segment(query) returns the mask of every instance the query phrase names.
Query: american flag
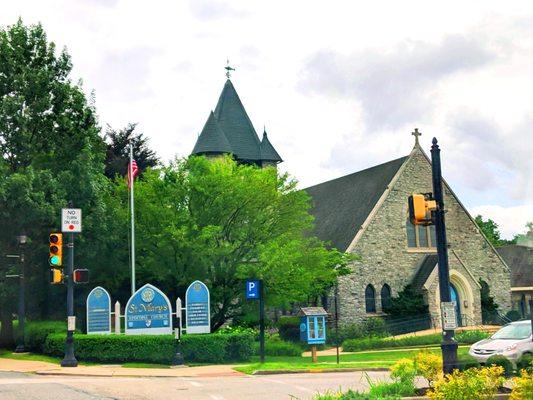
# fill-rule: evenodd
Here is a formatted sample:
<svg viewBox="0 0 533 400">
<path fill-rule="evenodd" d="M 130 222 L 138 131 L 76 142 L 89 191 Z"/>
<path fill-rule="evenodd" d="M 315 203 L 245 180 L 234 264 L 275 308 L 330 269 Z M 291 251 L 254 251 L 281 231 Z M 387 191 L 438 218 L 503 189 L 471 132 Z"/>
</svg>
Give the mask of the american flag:
<svg viewBox="0 0 533 400">
<path fill-rule="evenodd" d="M 132 180 L 138 175 L 139 171 L 137 164 L 135 160 L 132 160 L 132 162 L 128 164 L 127 180 L 128 188 L 131 188 Z"/>
</svg>

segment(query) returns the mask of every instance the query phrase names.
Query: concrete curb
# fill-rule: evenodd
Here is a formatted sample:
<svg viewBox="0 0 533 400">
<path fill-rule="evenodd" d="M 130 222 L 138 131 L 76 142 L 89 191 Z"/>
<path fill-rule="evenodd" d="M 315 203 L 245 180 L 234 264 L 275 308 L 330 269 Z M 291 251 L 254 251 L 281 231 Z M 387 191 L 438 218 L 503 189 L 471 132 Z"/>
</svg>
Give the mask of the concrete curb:
<svg viewBox="0 0 533 400">
<path fill-rule="evenodd" d="M 329 368 L 327 369 L 303 369 L 289 370 L 291 369 L 283 370 L 263 370 L 255 371 L 250 375 L 272 375 L 287 374 L 310 373 L 324 373 L 347 372 L 356 372 L 367 371 L 371 372 L 376 371 L 389 371 L 389 368 Z"/>
</svg>

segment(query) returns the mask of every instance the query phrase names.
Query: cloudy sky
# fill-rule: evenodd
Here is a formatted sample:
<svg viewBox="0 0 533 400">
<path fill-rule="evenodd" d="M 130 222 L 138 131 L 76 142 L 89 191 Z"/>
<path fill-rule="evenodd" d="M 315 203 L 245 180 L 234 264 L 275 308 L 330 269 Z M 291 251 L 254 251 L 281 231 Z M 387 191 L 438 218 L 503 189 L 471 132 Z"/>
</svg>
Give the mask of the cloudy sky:
<svg viewBox="0 0 533 400">
<path fill-rule="evenodd" d="M 94 90 L 101 124 L 121 128 L 129 122 L 137 122 L 163 160 L 188 155 L 224 84 L 224 68 L 227 57 L 236 71 L 231 78 L 258 132 L 265 126 L 273 143 L 285 161 L 281 167 L 295 176 L 303 187 L 409 154 L 413 144 L 411 133 L 416 126 L 422 131 L 421 144 L 428 153 L 432 136 L 438 137 L 442 150 L 444 176 L 471 212 L 495 219 L 506 238 L 524 230 L 525 223 L 533 219 L 533 2 L 529 1 L 340 1 L 226 1 L 218 0 L 162 1 L 112 0 L 0 1 L 0 25 L 13 24 L 20 15 L 26 23 L 42 22 L 50 39 L 60 47 L 66 46 L 73 58 L 75 79 L 81 78 L 87 94 Z"/>
</svg>

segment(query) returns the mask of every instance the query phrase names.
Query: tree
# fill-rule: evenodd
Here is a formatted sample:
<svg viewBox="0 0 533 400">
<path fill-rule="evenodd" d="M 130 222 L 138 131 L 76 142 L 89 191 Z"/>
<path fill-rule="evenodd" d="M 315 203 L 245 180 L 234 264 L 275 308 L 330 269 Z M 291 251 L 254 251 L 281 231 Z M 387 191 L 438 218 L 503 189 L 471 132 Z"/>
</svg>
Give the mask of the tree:
<svg viewBox="0 0 533 400">
<path fill-rule="evenodd" d="M 504 245 L 510 244 L 514 244 L 516 240 L 506 240 L 501 238 L 498 226 L 492 219 L 487 219 L 486 222 L 480 214 L 475 217 L 475 222 L 486 237 L 489 241 L 494 247 L 500 247 Z"/>
<path fill-rule="evenodd" d="M 211 288 L 212 328 L 217 329 L 228 320 L 243 314 L 244 279 L 259 278 L 264 280 L 267 304 L 279 305 L 306 300 L 308 296 L 320 295 L 330 288 L 340 273 L 346 272 L 347 256 L 335 250 L 328 250 L 323 243 L 308 234 L 312 229 L 312 218 L 309 212 L 310 202 L 306 192 L 296 190 L 296 183 L 286 175 L 279 176 L 274 168 L 263 169 L 253 166 L 239 165 L 229 157 L 209 160 L 201 156 L 173 162 L 170 166 L 146 171 L 144 179 L 136 184 L 137 274 L 138 283 L 157 282 L 167 294 L 183 297 L 186 288 L 194 279 L 201 279 Z M 124 180 L 118 180 L 124 202 L 126 189 Z"/>
<path fill-rule="evenodd" d="M 76 265 L 95 269 L 103 268 L 98 257 L 107 245 L 100 237 L 115 229 L 114 211 L 106 206 L 105 200 L 112 187 L 104 175 L 105 144 L 101 138 L 94 107 L 88 102 L 80 85 L 72 83 L 69 76 L 72 69 L 71 59 L 65 49 L 56 56 L 55 44 L 49 42 L 41 25 L 25 26 L 20 19 L 16 24 L 0 30 L 0 227 L 0 255 L 18 250 L 13 245 L 14 236 L 24 233 L 29 237 L 25 247 L 27 292 L 33 294 L 27 297 L 27 313 L 33 317 L 42 317 L 52 313 L 63 316 L 66 308 L 56 306 L 64 303 L 64 288 L 48 286 L 47 240 L 49 232 L 59 229 L 61 208 L 66 206 L 69 200 L 84 210 L 84 232 L 77 237 Z M 0 285 L 0 302 L 6 322 L 2 324 L 2 329 L 11 323 L 11 312 L 16 301 L 13 291 L 13 282 L 2 281 Z M 0 274 L 10 267 L 2 261 L 0 267 Z M 109 250 L 110 258 L 114 257 L 114 252 Z"/>
<path fill-rule="evenodd" d="M 117 174 L 123 176 L 126 174 L 129 161 L 129 145 L 133 144 L 133 152 L 134 158 L 141 173 L 150 167 L 154 167 L 158 165 L 159 161 L 155 152 L 148 147 L 148 139 L 141 133 L 134 133 L 137 124 L 129 123 L 126 127 L 120 130 L 115 130 L 108 125 L 105 136 L 107 142 L 105 175 L 112 180 Z"/>
<path fill-rule="evenodd" d="M 533 240 L 533 221 L 529 221 L 531 222 L 526 223 L 525 227 L 526 229 L 525 233 L 515 235 L 513 239 L 514 243 L 519 244 L 526 245 L 530 244 Z"/>
<path fill-rule="evenodd" d="M 399 292 L 397 297 L 392 297 L 390 307 L 384 310 L 394 318 L 401 318 L 405 317 L 416 318 L 427 316 L 429 311 L 428 306 L 425 301 L 422 294 L 419 292 L 415 291 L 412 285 L 408 284 Z"/>
</svg>

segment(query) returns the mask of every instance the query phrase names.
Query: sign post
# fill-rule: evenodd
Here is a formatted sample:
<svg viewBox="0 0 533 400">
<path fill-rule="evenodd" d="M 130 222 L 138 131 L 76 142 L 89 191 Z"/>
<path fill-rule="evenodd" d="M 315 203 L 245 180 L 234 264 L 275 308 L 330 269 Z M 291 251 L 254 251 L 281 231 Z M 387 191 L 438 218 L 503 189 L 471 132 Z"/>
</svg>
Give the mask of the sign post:
<svg viewBox="0 0 533 400">
<path fill-rule="evenodd" d="M 265 339 L 264 330 L 264 301 L 263 280 L 246 280 L 246 299 L 251 300 L 259 299 L 259 303 L 260 335 L 259 334 L 260 342 L 260 362 L 264 364 L 265 358 Z"/>
<path fill-rule="evenodd" d="M 74 283 L 73 279 L 74 263 L 74 232 L 80 233 L 82 229 L 81 218 L 81 209 L 70 208 L 74 205 L 70 200 L 68 209 L 62 209 L 62 232 L 69 232 L 69 240 L 67 244 L 69 258 L 67 274 L 67 333 L 65 348 L 65 354 L 64 358 L 61 362 L 61 367 L 77 367 L 78 363 L 74 354 L 74 337 L 75 326 L 74 303 Z"/>
</svg>

